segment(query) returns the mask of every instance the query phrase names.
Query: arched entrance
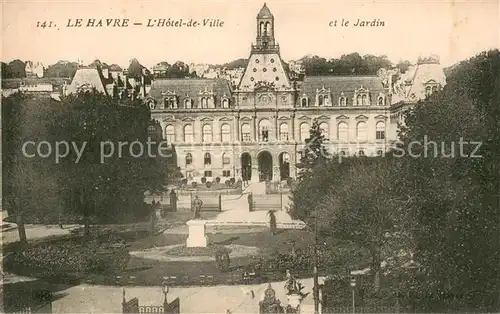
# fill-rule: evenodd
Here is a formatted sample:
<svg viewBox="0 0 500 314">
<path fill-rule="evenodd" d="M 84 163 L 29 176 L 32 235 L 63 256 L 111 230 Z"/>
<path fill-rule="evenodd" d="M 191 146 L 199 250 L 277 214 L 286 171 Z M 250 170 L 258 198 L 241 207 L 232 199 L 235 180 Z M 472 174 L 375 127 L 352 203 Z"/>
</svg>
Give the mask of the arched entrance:
<svg viewBox="0 0 500 314">
<path fill-rule="evenodd" d="M 286 152 L 284 152 L 279 155 L 280 180 L 281 179 L 282 181 L 288 179 L 290 176 L 290 155 Z"/>
<path fill-rule="evenodd" d="M 259 179 L 260 183 L 262 181 L 272 180 L 273 174 L 273 163 L 271 154 L 267 151 L 262 151 L 262 152 L 258 154 L 258 161 Z"/>
<path fill-rule="evenodd" d="M 251 179 L 252 168 L 251 157 L 249 153 L 243 153 L 241 156 L 241 162 L 242 180 L 245 181 L 250 181 Z"/>
</svg>

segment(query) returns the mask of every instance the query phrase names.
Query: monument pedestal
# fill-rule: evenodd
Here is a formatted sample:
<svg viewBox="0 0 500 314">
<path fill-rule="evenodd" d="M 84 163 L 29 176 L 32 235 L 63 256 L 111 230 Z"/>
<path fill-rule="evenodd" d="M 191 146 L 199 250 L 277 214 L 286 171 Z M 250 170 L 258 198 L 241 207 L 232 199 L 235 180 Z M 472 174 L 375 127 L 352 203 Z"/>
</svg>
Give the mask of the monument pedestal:
<svg viewBox="0 0 500 314">
<path fill-rule="evenodd" d="M 191 220 L 186 223 L 188 226 L 188 237 L 186 243 L 186 247 L 207 247 L 208 241 L 206 234 L 206 220 Z"/>
</svg>

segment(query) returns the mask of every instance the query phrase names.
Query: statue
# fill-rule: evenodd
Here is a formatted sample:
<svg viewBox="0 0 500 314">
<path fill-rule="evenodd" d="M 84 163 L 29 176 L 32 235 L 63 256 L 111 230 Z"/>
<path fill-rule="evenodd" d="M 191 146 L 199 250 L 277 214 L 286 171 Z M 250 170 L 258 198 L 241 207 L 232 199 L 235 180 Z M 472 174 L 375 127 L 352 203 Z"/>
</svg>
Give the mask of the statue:
<svg viewBox="0 0 500 314">
<path fill-rule="evenodd" d="M 177 211 L 177 204 L 178 198 L 176 194 L 174 189 L 172 189 L 170 193 L 170 204 L 172 208 L 172 211 L 175 212 Z"/>
<path fill-rule="evenodd" d="M 196 195 L 194 200 L 193 201 L 193 205 L 195 213 L 194 219 L 201 219 L 201 214 L 200 216 L 201 210 L 201 206 L 202 208 L 203 203 L 201 199 L 199 199 L 198 195 Z"/>
<path fill-rule="evenodd" d="M 260 309 L 260 313 L 262 314 L 267 313 L 265 314 L 284 313 L 284 309 L 282 305 L 281 307 L 281 301 L 276 298 L 276 294 L 275 290 L 271 287 L 271 284 L 268 284 L 268 286 L 265 291 L 264 294 L 264 298 L 259 304 Z"/>
</svg>

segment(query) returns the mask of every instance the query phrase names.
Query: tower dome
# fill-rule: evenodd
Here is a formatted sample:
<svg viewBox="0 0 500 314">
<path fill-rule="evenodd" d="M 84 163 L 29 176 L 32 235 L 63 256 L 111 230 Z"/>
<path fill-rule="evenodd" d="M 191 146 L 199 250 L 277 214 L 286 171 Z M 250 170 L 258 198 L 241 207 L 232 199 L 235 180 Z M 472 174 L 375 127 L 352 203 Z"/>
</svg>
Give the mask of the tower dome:
<svg viewBox="0 0 500 314">
<path fill-rule="evenodd" d="M 264 4 L 257 16 L 257 18 L 273 18 L 273 16 L 270 10 L 267 6 L 265 2 Z"/>
</svg>

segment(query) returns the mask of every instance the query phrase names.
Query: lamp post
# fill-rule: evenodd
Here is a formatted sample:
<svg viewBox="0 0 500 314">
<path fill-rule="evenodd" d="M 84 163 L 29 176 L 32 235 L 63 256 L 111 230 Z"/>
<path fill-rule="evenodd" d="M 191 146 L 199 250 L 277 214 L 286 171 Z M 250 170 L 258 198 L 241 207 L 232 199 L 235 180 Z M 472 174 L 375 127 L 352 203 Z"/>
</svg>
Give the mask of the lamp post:
<svg viewBox="0 0 500 314">
<path fill-rule="evenodd" d="M 350 285 L 352 289 L 352 313 L 355 313 L 355 295 L 356 279 L 354 278 L 352 278 L 350 282 Z"/>
<path fill-rule="evenodd" d="M 314 286 L 313 290 L 314 302 L 314 312 L 315 314 L 319 314 L 319 296 L 318 263 L 318 223 L 317 214 L 316 212 L 314 219 L 315 219 L 314 228 L 314 236 L 315 240 L 314 247 Z"/>
<path fill-rule="evenodd" d="M 162 287 L 162 291 L 164 295 L 164 300 L 163 305 L 164 309 L 166 309 L 168 305 L 167 295 L 169 291 L 169 288 L 166 282 L 163 282 Z"/>
</svg>

